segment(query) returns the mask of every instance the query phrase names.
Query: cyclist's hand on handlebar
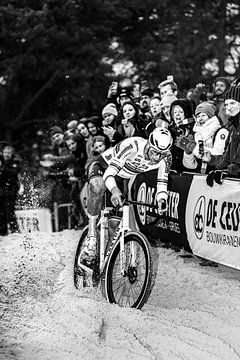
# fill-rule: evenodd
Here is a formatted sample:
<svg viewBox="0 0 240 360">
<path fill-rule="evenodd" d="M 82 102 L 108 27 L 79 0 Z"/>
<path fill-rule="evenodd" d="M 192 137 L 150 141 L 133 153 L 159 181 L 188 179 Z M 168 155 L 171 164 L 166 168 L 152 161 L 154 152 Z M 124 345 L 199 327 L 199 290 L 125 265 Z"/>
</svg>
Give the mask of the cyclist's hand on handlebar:
<svg viewBox="0 0 240 360">
<path fill-rule="evenodd" d="M 122 206 L 123 204 L 123 197 L 121 192 L 119 188 L 118 187 L 114 187 L 112 190 L 111 203 L 112 201 L 113 206 L 117 207 L 118 206 Z"/>
<path fill-rule="evenodd" d="M 160 199 L 157 201 L 158 207 L 158 213 L 161 215 L 165 212 L 167 211 L 167 203 L 165 199 Z"/>
</svg>

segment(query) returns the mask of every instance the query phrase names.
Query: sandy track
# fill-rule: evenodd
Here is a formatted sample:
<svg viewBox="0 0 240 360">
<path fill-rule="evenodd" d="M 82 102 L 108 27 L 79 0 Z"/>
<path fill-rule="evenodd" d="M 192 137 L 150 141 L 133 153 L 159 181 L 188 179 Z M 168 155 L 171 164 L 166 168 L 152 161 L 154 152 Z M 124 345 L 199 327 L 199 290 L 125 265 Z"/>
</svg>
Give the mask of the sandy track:
<svg viewBox="0 0 240 360">
<path fill-rule="evenodd" d="M 171 250 L 160 248 L 156 250 L 159 264 L 154 288 L 148 302 L 141 311 L 133 309 L 125 309 L 109 304 L 103 300 L 98 290 L 92 289 L 77 291 L 72 285 L 72 267 L 74 254 L 80 232 L 70 231 L 52 234 L 12 235 L 0 239 L 1 272 L 0 313 L 1 318 L 0 329 L 1 338 L 0 359 L 43 360 L 107 359 L 111 360 L 124 359 L 139 360 L 143 359 L 172 360 L 178 359 L 189 360 L 240 359 L 240 277 L 239 272 L 225 267 L 211 268 L 201 268 L 195 260 L 184 260 Z"/>
</svg>

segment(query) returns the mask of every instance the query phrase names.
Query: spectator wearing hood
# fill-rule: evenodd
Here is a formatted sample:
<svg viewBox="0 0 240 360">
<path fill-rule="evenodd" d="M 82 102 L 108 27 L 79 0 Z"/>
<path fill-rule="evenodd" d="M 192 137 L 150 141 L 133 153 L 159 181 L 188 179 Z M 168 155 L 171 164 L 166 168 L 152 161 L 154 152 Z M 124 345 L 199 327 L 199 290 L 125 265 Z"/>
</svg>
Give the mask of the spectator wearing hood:
<svg viewBox="0 0 240 360">
<path fill-rule="evenodd" d="M 216 107 L 216 115 L 220 121 L 221 125 L 225 125 L 228 121 L 228 117 L 225 110 L 224 103 L 224 95 L 229 88 L 230 84 L 229 80 L 225 77 L 217 77 L 214 82 L 213 85 L 213 90 L 214 94 L 213 97 L 213 101 Z"/>
<path fill-rule="evenodd" d="M 215 170 L 211 172 L 207 178 L 208 185 L 213 186 L 214 180 L 220 185 L 224 176 L 228 176 L 240 178 L 240 78 L 237 78 L 226 92 L 224 96 L 224 102 L 226 113 L 229 117 L 228 121 L 231 125 L 229 129 L 229 134 L 226 146 L 226 150 L 218 163 L 215 167 Z"/>
</svg>

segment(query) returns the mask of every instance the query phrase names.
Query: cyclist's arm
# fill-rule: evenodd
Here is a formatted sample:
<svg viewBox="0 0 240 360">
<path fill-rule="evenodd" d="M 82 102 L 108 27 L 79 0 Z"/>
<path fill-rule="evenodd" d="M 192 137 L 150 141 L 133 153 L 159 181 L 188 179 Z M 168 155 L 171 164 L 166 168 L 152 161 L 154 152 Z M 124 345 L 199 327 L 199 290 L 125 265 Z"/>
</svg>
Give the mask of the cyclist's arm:
<svg viewBox="0 0 240 360">
<path fill-rule="evenodd" d="M 157 189 L 156 198 L 158 202 L 160 199 L 164 199 L 166 202 L 168 198 L 168 175 L 169 173 L 172 160 L 172 157 L 170 153 L 167 157 L 160 161 L 158 170 L 157 181 Z"/>
<path fill-rule="evenodd" d="M 109 163 L 109 165 L 105 172 L 103 176 L 104 181 L 107 188 L 112 193 L 112 189 L 117 186 L 115 179 L 115 177 L 121 170 L 124 166 L 127 159 L 132 159 L 136 156 L 138 148 L 137 145 L 136 139 L 130 138 L 128 138 L 123 141 L 115 146 L 114 149 L 114 154 Z"/>
</svg>

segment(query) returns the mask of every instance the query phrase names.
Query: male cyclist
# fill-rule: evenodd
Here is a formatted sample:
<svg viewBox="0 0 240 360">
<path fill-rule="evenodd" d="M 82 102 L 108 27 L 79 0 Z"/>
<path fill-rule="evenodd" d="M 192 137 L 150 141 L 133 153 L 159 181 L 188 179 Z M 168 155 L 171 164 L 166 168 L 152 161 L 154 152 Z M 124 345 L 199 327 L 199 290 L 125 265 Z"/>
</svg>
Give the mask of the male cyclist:
<svg viewBox="0 0 240 360">
<path fill-rule="evenodd" d="M 96 254 L 96 221 L 101 209 L 101 201 L 106 188 L 111 192 L 111 200 L 114 206 L 122 205 L 122 193 L 117 185 L 115 177 L 118 176 L 121 178 L 128 179 L 140 173 L 149 171 L 158 168 L 156 200 L 160 212 L 166 211 L 166 207 L 168 195 L 167 187 L 168 183 L 168 175 L 172 158 L 170 150 L 172 145 L 172 137 L 168 129 L 159 127 L 154 129 L 150 134 L 148 139 L 137 137 L 131 137 L 124 140 L 101 154 L 98 159 L 91 163 L 88 170 L 88 180 L 90 193 L 88 197 L 87 206 L 89 222 L 89 228 L 87 240 L 80 256 L 80 261 L 87 266 L 91 266 Z"/>
</svg>

